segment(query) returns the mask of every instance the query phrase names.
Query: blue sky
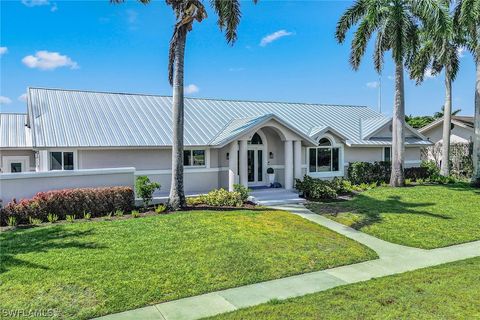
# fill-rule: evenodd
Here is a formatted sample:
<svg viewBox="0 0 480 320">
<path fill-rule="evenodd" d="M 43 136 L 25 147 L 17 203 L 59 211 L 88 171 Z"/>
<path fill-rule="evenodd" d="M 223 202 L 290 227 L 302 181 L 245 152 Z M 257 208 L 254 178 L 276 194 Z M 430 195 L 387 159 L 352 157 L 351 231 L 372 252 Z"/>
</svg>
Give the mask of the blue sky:
<svg viewBox="0 0 480 320">
<path fill-rule="evenodd" d="M 171 89 L 167 80 L 167 56 L 174 18 L 170 8 L 160 1 L 144 6 L 132 0 L 120 5 L 112 5 L 107 1 L 70 1 L 40 0 L 2 1 L 1 5 L 0 72 L 0 107 L 2 112 L 25 112 L 26 106 L 21 97 L 28 86 L 32 86 L 170 95 Z M 196 23 L 187 41 L 185 83 L 189 96 L 214 98 L 366 105 L 377 108 L 378 76 L 373 69 L 370 49 L 367 53 L 358 72 L 354 72 L 348 64 L 349 44 L 339 45 L 334 38 L 335 25 L 341 14 L 352 2 L 344 1 L 261 1 L 255 6 L 246 0 L 242 5 L 243 18 L 238 31 L 239 39 L 233 46 L 227 45 L 222 34 L 218 29 L 214 13 L 209 9 L 209 17 L 200 24 Z M 406 85 L 406 114 L 431 114 L 442 107 L 444 98 L 443 76 L 429 78 L 419 87 L 409 80 Z M 461 61 L 461 68 L 453 88 L 454 108 L 462 108 L 462 114 L 473 114 L 474 85 L 475 73 L 473 58 L 466 52 Z M 382 80 L 382 106 L 385 113 L 390 114 L 393 101 L 393 68 L 388 54 Z"/>
</svg>

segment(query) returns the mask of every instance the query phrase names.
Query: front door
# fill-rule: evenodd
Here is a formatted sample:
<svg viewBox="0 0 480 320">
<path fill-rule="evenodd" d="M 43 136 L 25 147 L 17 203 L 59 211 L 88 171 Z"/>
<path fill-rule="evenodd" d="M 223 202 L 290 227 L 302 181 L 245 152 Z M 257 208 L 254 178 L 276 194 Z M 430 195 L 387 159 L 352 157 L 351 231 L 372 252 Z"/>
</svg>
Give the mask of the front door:
<svg viewBox="0 0 480 320">
<path fill-rule="evenodd" d="M 265 184 L 264 179 L 264 172 L 263 163 L 264 159 L 263 150 L 255 148 L 253 149 L 248 149 L 247 154 L 248 179 L 248 183 L 253 186 L 256 185 L 261 185 Z"/>
</svg>

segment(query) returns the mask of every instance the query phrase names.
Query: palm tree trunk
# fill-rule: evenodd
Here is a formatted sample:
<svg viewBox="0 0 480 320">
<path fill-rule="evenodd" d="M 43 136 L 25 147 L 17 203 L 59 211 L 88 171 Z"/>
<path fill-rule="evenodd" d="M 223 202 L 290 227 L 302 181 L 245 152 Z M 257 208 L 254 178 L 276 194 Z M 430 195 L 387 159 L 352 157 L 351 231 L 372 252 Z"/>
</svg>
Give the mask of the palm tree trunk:
<svg viewBox="0 0 480 320">
<path fill-rule="evenodd" d="M 405 148 L 404 143 L 405 114 L 404 91 L 404 75 L 403 62 L 397 62 L 395 69 L 395 94 L 394 109 L 392 121 L 392 169 L 390 183 L 391 187 L 399 187 L 404 186 L 404 173 L 403 169 Z"/>
<path fill-rule="evenodd" d="M 440 174 L 444 176 L 449 176 L 450 172 L 449 168 L 450 150 L 450 142 L 451 122 L 452 100 L 451 90 L 452 86 L 452 82 L 451 77 L 448 71 L 446 71 L 445 76 L 445 98 L 444 113 L 442 145 L 442 158 Z"/>
<path fill-rule="evenodd" d="M 168 203 L 168 205 L 173 211 L 186 206 L 184 190 L 183 177 L 184 168 L 183 165 L 184 141 L 184 58 L 186 38 L 186 32 L 179 31 L 178 37 L 178 41 L 175 47 L 174 56 L 173 94 L 173 103 L 172 116 L 173 126 L 172 149 L 172 172 L 170 193 Z"/>
<path fill-rule="evenodd" d="M 480 48 L 477 48 L 477 54 L 476 52 L 477 57 L 476 62 L 476 86 L 475 99 L 474 122 L 474 136 L 473 143 L 474 141 L 473 152 L 473 157 L 474 169 L 473 182 L 480 186 Z"/>
</svg>

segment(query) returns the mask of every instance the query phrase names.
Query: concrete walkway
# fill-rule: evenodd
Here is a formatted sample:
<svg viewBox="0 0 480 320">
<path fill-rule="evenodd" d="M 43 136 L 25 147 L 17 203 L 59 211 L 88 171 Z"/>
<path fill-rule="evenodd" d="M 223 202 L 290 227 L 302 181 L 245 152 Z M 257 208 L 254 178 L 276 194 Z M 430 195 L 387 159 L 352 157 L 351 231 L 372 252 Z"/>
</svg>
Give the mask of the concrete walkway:
<svg viewBox="0 0 480 320">
<path fill-rule="evenodd" d="M 351 265 L 324 270 L 225 290 L 177 300 L 116 314 L 109 315 L 98 319 L 111 320 L 127 319 L 162 320 L 193 320 L 264 303 L 274 299 L 285 299 L 325 290 L 342 285 L 354 283 L 380 277 L 469 258 L 480 256 L 480 241 L 431 250 L 418 249 L 394 244 L 381 240 L 353 229 L 311 212 L 301 204 L 277 206 L 273 208 L 286 210 L 333 230 L 367 246 L 376 251 L 380 258 L 378 259 Z"/>
</svg>

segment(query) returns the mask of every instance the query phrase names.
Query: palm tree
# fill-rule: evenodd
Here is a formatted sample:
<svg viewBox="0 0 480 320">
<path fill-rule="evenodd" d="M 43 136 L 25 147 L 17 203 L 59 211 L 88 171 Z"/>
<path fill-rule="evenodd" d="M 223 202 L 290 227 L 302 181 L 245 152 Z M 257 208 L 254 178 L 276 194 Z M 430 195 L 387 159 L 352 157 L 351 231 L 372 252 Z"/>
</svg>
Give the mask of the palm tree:
<svg viewBox="0 0 480 320">
<path fill-rule="evenodd" d="M 357 0 L 343 15 L 337 23 L 336 38 L 339 43 L 343 43 L 349 29 L 358 24 L 351 47 L 350 63 L 354 70 L 358 70 L 360 63 L 370 39 L 376 32 L 376 39 L 374 47 L 374 67 L 379 74 L 383 68 L 384 56 L 385 52 L 391 51 L 393 60 L 395 64 L 395 94 L 392 124 L 392 169 L 390 185 L 394 187 L 404 186 L 404 175 L 403 168 L 405 148 L 404 144 L 405 136 L 404 68 L 408 65 L 418 47 L 418 35 L 419 23 L 442 26 L 445 22 L 445 14 L 437 1 L 431 0 L 418 1 L 412 0 Z"/>
<path fill-rule="evenodd" d="M 474 123 L 474 141 L 473 154 L 474 172 L 472 182 L 480 186 L 480 0 L 458 0 L 455 10 L 455 20 L 461 29 L 464 40 L 465 47 L 471 52 L 474 58 L 476 66 L 476 79 L 475 100 Z"/>
<path fill-rule="evenodd" d="M 170 193 L 168 203 L 168 205 L 173 211 L 186 206 L 183 179 L 184 123 L 184 62 L 185 48 L 188 32 L 192 30 L 194 21 L 200 22 L 207 17 L 206 8 L 200 0 L 166 0 L 166 4 L 172 8 L 176 17 L 176 22 L 170 42 L 169 54 L 168 77 L 170 84 L 173 88 L 173 105 L 172 109 L 173 121 L 172 154 L 172 173 Z M 233 44 L 237 37 L 237 28 L 241 17 L 240 4 L 240 0 L 213 0 L 209 1 L 218 17 L 218 23 L 220 30 L 225 32 L 226 39 L 229 44 Z M 152 0 L 137 0 L 143 4 L 148 4 Z M 119 3 L 124 2 L 124 0 L 109 0 L 114 3 Z M 258 1 L 254 0 L 254 4 Z"/>
<path fill-rule="evenodd" d="M 437 37 L 431 35 L 440 31 L 434 26 L 426 25 L 421 33 L 421 47 L 416 54 L 410 67 L 412 78 L 416 79 L 418 84 L 422 82 L 426 71 L 430 69 L 433 75 L 438 75 L 443 69 L 445 73 L 445 103 L 440 112 L 435 113 L 434 117 L 439 118 L 443 116 L 442 155 L 440 174 L 444 176 L 449 176 L 450 172 L 450 143 L 452 106 L 452 83 L 455 79 L 459 69 L 460 60 L 459 53 L 461 46 L 457 30 L 459 29 L 453 23 L 453 18 L 449 18 L 447 27 L 441 30 L 445 32 Z M 448 10 L 449 1 L 445 1 L 445 8 Z M 455 114 L 459 112 L 459 110 L 455 110 Z"/>
<path fill-rule="evenodd" d="M 435 112 L 433 116 L 434 119 L 439 119 L 443 117 L 444 117 L 445 109 L 445 105 L 443 105 L 440 110 L 440 111 Z M 454 110 L 452 109 L 451 115 L 454 116 L 461 112 L 463 110 L 461 109 L 456 109 Z"/>
</svg>

